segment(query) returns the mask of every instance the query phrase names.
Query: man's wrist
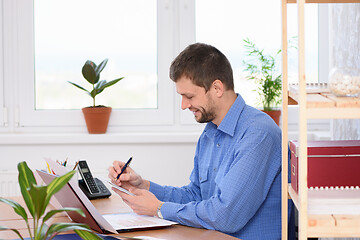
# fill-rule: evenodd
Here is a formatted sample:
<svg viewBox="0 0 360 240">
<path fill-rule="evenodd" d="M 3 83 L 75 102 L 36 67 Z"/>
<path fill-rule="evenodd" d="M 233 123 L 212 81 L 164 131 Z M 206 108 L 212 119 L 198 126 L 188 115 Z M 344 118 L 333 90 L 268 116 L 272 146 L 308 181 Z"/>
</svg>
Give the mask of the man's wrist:
<svg viewBox="0 0 360 240">
<path fill-rule="evenodd" d="M 160 202 L 160 203 L 157 208 L 157 216 L 158 218 L 163 219 L 162 213 L 161 212 L 161 208 L 164 203 L 165 202 Z"/>
<path fill-rule="evenodd" d="M 149 191 L 150 187 L 150 182 L 147 180 L 143 180 L 141 186 L 141 188 Z"/>
<path fill-rule="evenodd" d="M 141 179 L 140 183 L 136 185 L 136 187 L 141 189 L 148 190 L 149 190 L 150 186 L 150 182 L 148 180 L 142 179 Z"/>
</svg>

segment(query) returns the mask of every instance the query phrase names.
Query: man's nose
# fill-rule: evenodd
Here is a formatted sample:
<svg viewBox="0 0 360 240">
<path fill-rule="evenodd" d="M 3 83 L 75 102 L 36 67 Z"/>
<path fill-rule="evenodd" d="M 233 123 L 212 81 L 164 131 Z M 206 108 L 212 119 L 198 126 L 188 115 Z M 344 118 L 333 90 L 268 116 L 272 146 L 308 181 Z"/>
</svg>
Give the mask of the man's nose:
<svg viewBox="0 0 360 240">
<path fill-rule="evenodd" d="M 181 108 L 183 110 L 188 109 L 186 108 L 190 108 L 191 104 L 190 103 L 186 98 L 182 97 Z"/>
</svg>

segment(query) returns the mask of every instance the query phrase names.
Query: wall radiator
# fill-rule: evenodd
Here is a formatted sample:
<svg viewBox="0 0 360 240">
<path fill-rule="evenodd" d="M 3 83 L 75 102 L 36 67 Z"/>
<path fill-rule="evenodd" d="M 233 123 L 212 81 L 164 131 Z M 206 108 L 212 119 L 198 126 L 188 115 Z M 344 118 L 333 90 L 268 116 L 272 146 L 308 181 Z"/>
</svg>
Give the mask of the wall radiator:
<svg viewBox="0 0 360 240">
<path fill-rule="evenodd" d="M 0 171 L 0 196 L 3 197 L 17 196 L 21 195 L 20 189 L 18 183 L 18 172 L 16 171 Z"/>
</svg>

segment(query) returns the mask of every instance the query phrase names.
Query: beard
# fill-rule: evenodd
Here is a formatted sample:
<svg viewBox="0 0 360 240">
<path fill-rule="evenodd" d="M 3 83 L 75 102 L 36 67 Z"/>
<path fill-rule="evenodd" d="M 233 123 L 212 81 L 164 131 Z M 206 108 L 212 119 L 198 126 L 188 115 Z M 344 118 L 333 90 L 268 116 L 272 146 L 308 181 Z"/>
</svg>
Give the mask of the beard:
<svg viewBox="0 0 360 240">
<path fill-rule="evenodd" d="M 208 111 L 203 108 L 202 108 L 198 109 L 198 110 L 201 114 L 199 118 L 198 119 L 195 115 L 195 120 L 200 123 L 206 123 L 210 122 L 214 120 L 216 115 L 215 114 L 213 110 L 212 109 L 208 110 Z"/>
<path fill-rule="evenodd" d="M 195 120 L 200 123 L 207 123 L 213 121 L 216 117 L 215 103 L 214 102 L 210 95 L 207 95 L 207 102 L 206 106 L 207 106 L 205 110 L 205 107 L 200 107 L 196 109 L 196 110 L 200 112 L 200 116 L 197 117 L 195 114 Z"/>
</svg>

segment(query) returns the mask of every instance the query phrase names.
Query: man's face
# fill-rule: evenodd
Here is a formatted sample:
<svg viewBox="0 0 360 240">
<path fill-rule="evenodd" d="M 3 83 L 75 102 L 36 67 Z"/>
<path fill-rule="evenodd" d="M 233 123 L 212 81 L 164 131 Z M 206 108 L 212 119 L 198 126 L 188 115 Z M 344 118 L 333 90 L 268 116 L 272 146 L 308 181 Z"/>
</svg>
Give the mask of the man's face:
<svg viewBox="0 0 360 240">
<path fill-rule="evenodd" d="M 210 91 L 206 92 L 204 88 L 196 85 L 192 83 L 190 79 L 185 77 L 181 77 L 176 83 L 176 88 L 177 92 L 182 96 L 181 108 L 184 110 L 188 108 L 193 113 L 195 118 L 197 122 L 202 123 L 213 121 L 216 117 L 215 109 L 215 105 L 212 97 Z"/>
</svg>

